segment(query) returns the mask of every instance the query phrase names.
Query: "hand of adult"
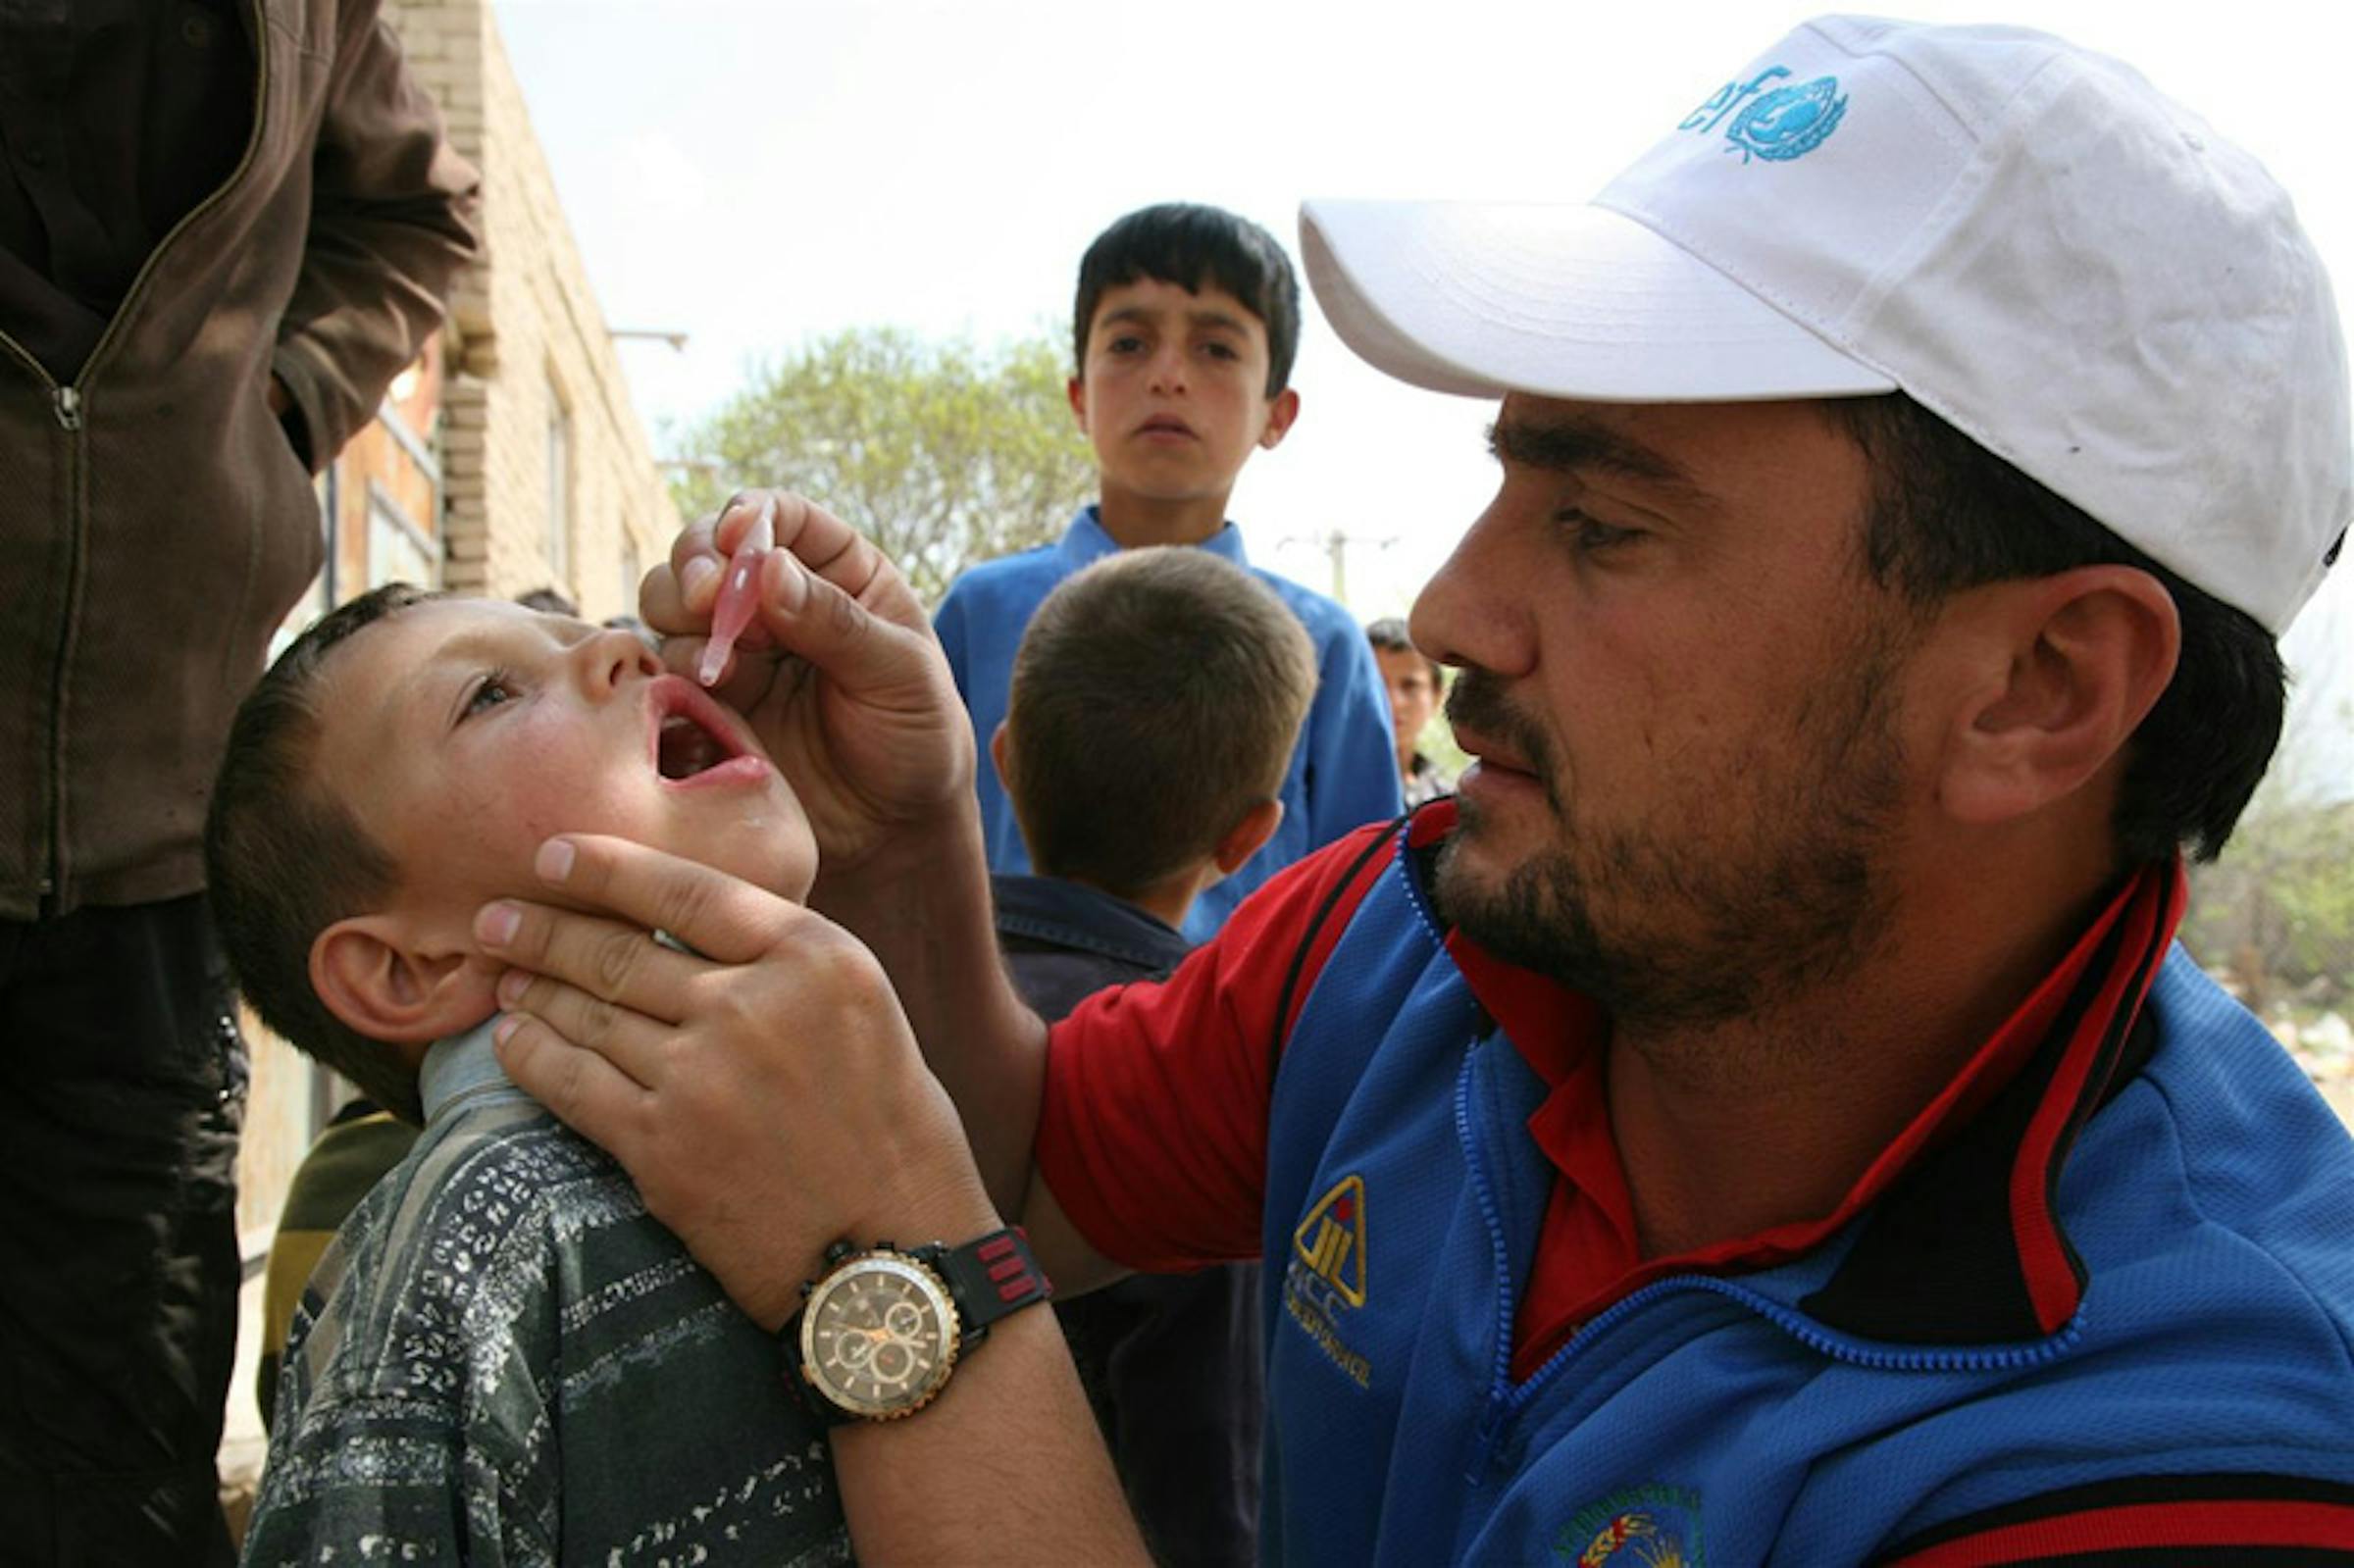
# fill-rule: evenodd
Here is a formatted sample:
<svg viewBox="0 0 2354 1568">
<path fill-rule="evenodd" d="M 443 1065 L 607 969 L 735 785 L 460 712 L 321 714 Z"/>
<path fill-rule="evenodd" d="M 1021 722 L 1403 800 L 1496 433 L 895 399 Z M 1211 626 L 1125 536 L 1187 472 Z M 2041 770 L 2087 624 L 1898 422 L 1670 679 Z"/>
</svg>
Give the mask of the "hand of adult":
<svg viewBox="0 0 2354 1568">
<path fill-rule="evenodd" d="M 791 1315 L 826 1245 L 838 1238 L 962 1240 L 997 1224 L 948 1097 L 927 1070 L 881 967 L 858 942 L 821 917 L 725 874 L 617 838 L 566 835 L 543 844 L 536 866 L 555 897 L 610 912 L 612 919 L 532 902 L 502 900 L 480 911 L 475 935 L 487 954 L 514 967 L 500 981 L 499 1057 L 513 1079 L 568 1124 L 611 1152 L 635 1179 L 652 1215 L 678 1234 L 752 1318 L 773 1330 Z M 691 955 L 653 941 L 657 929 L 692 947 Z"/>
<path fill-rule="evenodd" d="M 665 638 L 664 657 L 671 668 L 691 677 L 699 664 L 726 560 L 765 508 L 773 507 L 776 544 L 759 580 L 758 616 L 728 661 L 716 692 L 745 716 L 798 793 L 813 825 L 827 876 L 852 873 L 877 849 L 964 803 L 970 797 L 974 753 L 969 722 L 928 620 L 899 573 L 876 547 L 844 523 L 806 499 L 784 492 L 747 491 L 679 535 L 667 563 L 648 574 L 640 591 L 640 614 Z"/>
</svg>

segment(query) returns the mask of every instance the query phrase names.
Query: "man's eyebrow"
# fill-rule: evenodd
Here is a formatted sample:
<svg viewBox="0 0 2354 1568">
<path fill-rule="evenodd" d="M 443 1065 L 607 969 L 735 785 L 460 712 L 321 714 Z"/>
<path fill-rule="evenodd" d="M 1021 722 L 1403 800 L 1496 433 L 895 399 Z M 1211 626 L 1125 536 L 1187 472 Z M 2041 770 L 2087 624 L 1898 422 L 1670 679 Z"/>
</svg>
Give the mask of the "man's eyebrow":
<svg viewBox="0 0 2354 1568">
<path fill-rule="evenodd" d="M 1502 462 L 1547 472 L 1601 471 L 1644 484 L 1691 507 L 1714 510 L 1719 500 L 1698 483 L 1684 468 L 1657 450 L 1585 420 L 1541 421 L 1508 418 L 1493 423 L 1487 431 L 1491 452 Z"/>
</svg>

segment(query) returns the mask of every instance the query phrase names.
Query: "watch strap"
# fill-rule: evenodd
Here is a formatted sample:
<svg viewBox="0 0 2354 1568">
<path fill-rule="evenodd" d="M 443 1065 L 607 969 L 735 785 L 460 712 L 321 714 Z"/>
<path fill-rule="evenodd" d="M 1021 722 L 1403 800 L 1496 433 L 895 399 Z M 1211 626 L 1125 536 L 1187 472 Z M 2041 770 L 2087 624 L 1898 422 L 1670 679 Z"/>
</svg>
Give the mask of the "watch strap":
<svg viewBox="0 0 2354 1568">
<path fill-rule="evenodd" d="M 1024 1229 L 1018 1226 L 999 1229 L 959 1246 L 934 1245 L 918 1252 L 945 1279 L 959 1309 L 962 1334 L 967 1343 L 979 1341 L 993 1324 L 1023 1308 L 1051 1298 L 1052 1288 L 1031 1251 Z"/>
</svg>

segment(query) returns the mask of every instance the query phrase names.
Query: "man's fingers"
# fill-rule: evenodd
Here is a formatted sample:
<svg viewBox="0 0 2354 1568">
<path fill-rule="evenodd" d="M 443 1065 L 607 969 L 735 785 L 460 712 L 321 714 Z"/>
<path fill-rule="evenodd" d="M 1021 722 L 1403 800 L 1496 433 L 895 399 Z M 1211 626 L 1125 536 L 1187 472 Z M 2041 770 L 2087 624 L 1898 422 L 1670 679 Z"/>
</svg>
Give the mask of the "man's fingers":
<svg viewBox="0 0 2354 1568">
<path fill-rule="evenodd" d="M 495 1036 L 495 1048 L 502 1066 L 517 1085 L 574 1130 L 610 1151 L 627 1166 L 641 1157 L 653 1101 L 651 1092 L 600 1054 L 567 1040 L 543 1021 L 518 1015 L 503 1022 Z"/>
<path fill-rule="evenodd" d="M 809 570 L 794 557 L 781 551 L 766 563 L 760 582 L 762 618 L 775 643 L 842 683 L 846 690 L 870 695 L 907 682 L 923 683 L 931 640 L 928 627 L 918 615 L 912 628 L 892 614 L 877 611 L 823 574 Z"/>
<path fill-rule="evenodd" d="M 662 931 L 711 961 L 732 964 L 751 962 L 779 939 L 779 923 L 793 907 L 772 894 L 720 871 L 615 836 L 565 834 L 545 841 L 535 861 L 536 870 L 564 898 L 619 917 L 619 922 L 513 900 L 488 907 L 476 929 L 486 949 L 514 966 L 556 976 L 604 999 L 625 1002 L 657 1021 L 674 1021 L 684 1014 L 687 986 L 703 967 L 696 960 L 662 948 L 646 934 Z M 517 910 L 511 931 L 502 932 L 489 910 Z"/>
<path fill-rule="evenodd" d="M 660 1022 L 675 1022 L 686 1010 L 688 985 L 698 966 L 696 960 L 657 944 L 646 926 L 516 899 L 487 905 L 477 917 L 475 934 L 485 953 L 531 974 L 553 976 L 600 1000 L 618 1003 Z"/>
<path fill-rule="evenodd" d="M 509 1016 L 537 1020 L 569 1044 L 594 1052 L 640 1086 L 659 1089 L 664 1079 L 665 1043 L 676 1036 L 675 1021 L 655 1020 L 622 1003 L 609 1001 L 551 977 L 514 968 L 500 979 L 497 995 L 501 1006 Z"/>
</svg>

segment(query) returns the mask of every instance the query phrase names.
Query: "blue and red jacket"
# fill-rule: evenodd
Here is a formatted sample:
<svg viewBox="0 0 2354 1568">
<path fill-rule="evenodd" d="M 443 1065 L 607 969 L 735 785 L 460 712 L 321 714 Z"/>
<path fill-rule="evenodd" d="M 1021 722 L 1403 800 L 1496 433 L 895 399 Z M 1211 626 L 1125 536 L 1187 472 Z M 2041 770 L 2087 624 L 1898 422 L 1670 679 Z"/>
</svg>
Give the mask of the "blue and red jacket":
<svg viewBox="0 0 2354 1568">
<path fill-rule="evenodd" d="M 2354 1561 L 2354 1142 L 2271 1037 L 2172 944 L 2182 885 L 2172 867 L 2132 878 L 2045 983 L 1828 1217 L 1676 1259 L 1639 1257 L 1599 1094 L 1597 1016 L 1589 1005 L 1443 930 L 1425 894 L 1429 864 L 1454 816 L 1443 801 L 1397 827 L 1358 834 L 1274 882 L 1167 983 L 1099 996 L 1055 1031 L 1037 1158 L 1059 1203 L 1106 1257 L 1145 1269 L 1264 1254 L 1269 1365 L 1264 1546 L 1272 1560 L 1338 1563 L 1806 1564 L 2188 1563 Z"/>
</svg>

